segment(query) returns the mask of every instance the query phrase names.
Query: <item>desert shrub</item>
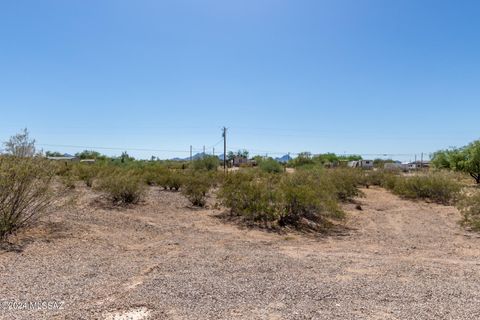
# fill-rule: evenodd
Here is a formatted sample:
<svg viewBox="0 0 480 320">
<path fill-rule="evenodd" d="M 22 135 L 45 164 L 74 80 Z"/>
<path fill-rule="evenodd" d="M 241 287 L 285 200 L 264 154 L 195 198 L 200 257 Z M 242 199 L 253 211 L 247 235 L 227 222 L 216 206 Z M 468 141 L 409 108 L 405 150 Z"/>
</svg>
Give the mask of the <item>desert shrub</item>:
<svg viewBox="0 0 480 320">
<path fill-rule="evenodd" d="M 169 180 L 170 172 L 168 171 L 165 172 L 156 176 L 155 179 L 155 184 L 167 190 L 169 189 Z"/>
<path fill-rule="evenodd" d="M 93 185 L 93 181 L 97 175 L 98 173 L 98 166 L 93 164 L 86 164 L 80 163 L 74 167 L 74 172 L 75 176 L 79 178 L 80 180 L 84 182 L 87 187 L 92 187 Z"/>
<path fill-rule="evenodd" d="M 49 163 L 54 169 L 54 171 L 56 175 L 61 177 L 66 176 L 70 176 L 74 174 L 73 172 L 73 168 L 72 164 L 67 162 L 61 161 L 57 161 L 53 162 L 53 161 Z"/>
<path fill-rule="evenodd" d="M 181 172 L 171 170 L 173 171 L 168 171 L 160 173 L 156 178 L 156 183 L 157 185 L 162 187 L 166 190 L 173 190 L 177 191 L 181 188 L 184 183 L 185 179 L 185 174 Z"/>
<path fill-rule="evenodd" d="M 98 189 L 106 193 L 114 204 L 134 204 L 140 201 L 145 191 L 143 182 L 141 176 L 136 175 L 129 171 L 121 170 L 116 170 L 111 173 L 102 177 L 99 182 Z"/>
<path fill-rule="evenodd" d="M 277 161 L 271 158 L 266 158 L 268 159 L 264 159 L 260 160 L 259 164 L 259 168 L 263 171 L 269 173 L 279 173 L 284 172 L 284 169 L 282 165 Z"/>
<path fill-rule="evenodd" d="M 158 166 L 150 166 L 145 168 L 139 173 L 141 174 L 143 179 L 146 184 L 151 186 L 156 185 L 162 186 L 163 187 L 162 181 L 162 177 L 168 175 L 168 169 Z"/>
<path fill-rule="evenodd" d="M 53 194 L 51 186 L 55 175 L 55 167 L 49 162 L 42 159 L 34 158 L 0 157 L 0 240 L 5 240 L 7 236 L 33 223 L 37 218 L 43 214 L 52 206 L 53 198 Z"/>
<path fill-rule="evenodd" d="M 71 190 L 75 189 L 76 185 L 75 186 L 76 181 L 76 177 L 73 175 L 64 175 L 66 176 L 61 176 L 60 175 L 59 180 L 63 187 L 67 190 Z"/>
<path fill-rule="evenodd" d="M 364 184 L 364 174 L 361 169 L 345 168 L 335 168 L 337 169 L 325 170 L 325 176 L 329 179 L 331 184 L 335 187 L 335 192 L 339 200 L 344 201 L 351 199 L 362 194 L 358 187 L 359 185 Z"/>
<path fill-rule="evenodd" d="M 236 215 L 240 215 L 248 219 L 256 221 L 272 221 L 280 217 L 277 207 L 280 199 L 277 190 L 277 182 L 270 176 L 258 176 L 251 172 L 240 172 L 228 175 L 225 179 L 219 191 L 218 195 L 224 205 L 230 209 L 232 214 Z"/>
<path fill-rule="evenodd" d="M 284 175 L 280 183 L 281 210 L 279 223 L 282 225 L 298 225 L 302 219 L 308 220 L 325 227 L 328 223 L 330 218 L 341 218 L 344 212 L 339 208 L 337 198 L 337 188 L 320 172 L 299 171 L 289 175 Z"/>
<path fill-rule="evenodd" d="M 388 187 L 395 193 L 403 197 L 413 199 L 427 199 L 434 202 L 442 204 L 451 204 L 459 197 L 461 190 L 461 186 L 459 182 L 454 179 L 451 175 L 439 172 L 437 173 L 431 173 L 426 175 L 404 176 L 398 176 L 392 181 Z"/>
<path fill-rule="evenodd" d="M 371 185 L 384 187 L 388 189 L 392 189 L 396 175 L 395 172 L 382 170 L 378 169 L 379 170 L 369 170 L 364 172 L 364 180 L 363 184 L 367 187 Z"/>
<path fill-rule="evenodd" d="M 191 203 L 195 206 L 204 207 L 206 203 L 206 197 L 209 190 L 214 185 L 214 181 L 213 176 L 205 173 L 192 172 L 191 174 L 185 177 L 183 183 L 182 192 Z"/>
<path fill-rule="evenodd" d="M 480 193 L 478 191 L 470 195 L 464 195 L 457 205 L 463 217 L 462 224 L 471 227 L 473 230 L 480 231 Z"/>
<path fill-rule="evenodd" d="M 195 170 L 199 170 L 216 171 L 220 163 L 219 159 L 217 156 L 209 155 L 205 155 L 204 157 L 197 159 L 193 162 L 193 169 Z"/>
<path fill-rule="evenodd" d="M 248 220 L 268 222 L 273 222 L 282 226 L 291 225 L 298 227 L 303 226 L 315 229 L 320 229 L 328 225 L 329 220 L 333 218 L 340 218 L 343 213 L 338 205 L 336 188 L 326 176 L 321 172 L 306 170 L 301 170 L 291 174 L 270 174 L 252 171 L 235 173 L 227 176 L 218 193 L 219 198 L 226 207 L 230 209 L 232 214 L 242 216 Z"/>
<path fill-rule="evenodd" d="M 168 175 L 168 185 L 170 190 L 173 190 L 178 191 L 183 185 L 185 180 L 185 176 L 182 173 L 174 171 Z"/>
</svg>

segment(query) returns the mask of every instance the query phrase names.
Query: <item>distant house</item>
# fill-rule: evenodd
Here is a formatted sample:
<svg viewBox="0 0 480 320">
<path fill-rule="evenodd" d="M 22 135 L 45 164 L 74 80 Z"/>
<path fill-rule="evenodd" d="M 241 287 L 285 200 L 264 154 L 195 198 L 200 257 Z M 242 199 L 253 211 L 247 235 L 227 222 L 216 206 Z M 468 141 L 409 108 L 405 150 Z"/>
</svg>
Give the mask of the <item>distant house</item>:
<svg viewBox="0 0 480 320">
<path fill-rule="evenodd" d="M 74 156 L 59 156 L 57 157 L 45 157 L 49 160 L 57 161 L 72 162 L 76 162 L 80 161 L 80 159 Z"/>
<path fill-rule="evenodd" d="M 83 159 L 79 161 L 82 163 L 95 163 L 96 161 L 96 159 Z"/>
<path fill-rule="evenodd" d="M 248 165 L 250 162 L 248 158 L 239 156 L 235 156 L 232 161 L 233 166 L 235 167 L 239 167 L 244 165 Z"/>
<path fill-rule="evenodd" d="M 356 161 L 351 161 L 348 163 L 348 167 L 355 168 L 369 169 L 373 169 L 374 163 L 373 165 L 373 160 L 360 160 Z"/>
</svg>

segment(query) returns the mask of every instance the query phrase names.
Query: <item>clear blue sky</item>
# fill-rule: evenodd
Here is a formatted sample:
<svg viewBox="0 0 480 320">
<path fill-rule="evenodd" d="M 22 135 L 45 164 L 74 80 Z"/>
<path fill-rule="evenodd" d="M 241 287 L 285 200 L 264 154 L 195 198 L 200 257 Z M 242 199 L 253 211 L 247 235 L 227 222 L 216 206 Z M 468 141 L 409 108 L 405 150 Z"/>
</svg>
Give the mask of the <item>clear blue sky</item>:
<svg viewBox="0 0 480 320">
<path fill-rule="evenodd" d="M 229 127 L 229 148 L 248 148 L 254 153 L 300 151 L 372 154 L 382 153 L 403 154 L 426 153 L 450 146 L 459 146 L 479 138 L 480 96 L 480 1 L 406 0 L 293 0 L 191 1 L 181 0 L 163 1 L 81 0 L 0 1 L 0 141 L 27 126 L 39 144 L 188 151 L 191 144 L 198 150 L 204 145 L 209 148 L 221 139 L 220 127 Z M 163 157 L 188 156 L 181 152 L 132 150 L 131 155 L 148 158 L 152 155 Z M 46 150 L 77 152 L 77 147 L 41 146 Z M 119 154 L 122 150 L 98 150 L 108 154 Z"/>
</svg>

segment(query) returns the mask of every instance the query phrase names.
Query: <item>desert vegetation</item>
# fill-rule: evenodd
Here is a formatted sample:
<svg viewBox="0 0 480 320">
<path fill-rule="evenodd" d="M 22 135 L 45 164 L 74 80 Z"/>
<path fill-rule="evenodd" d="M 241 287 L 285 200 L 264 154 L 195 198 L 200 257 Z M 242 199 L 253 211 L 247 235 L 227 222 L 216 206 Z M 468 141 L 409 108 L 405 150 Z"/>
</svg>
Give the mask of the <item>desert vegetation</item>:
<svg viewBox="0 0 480 320">
<path fill-rule="evenodd" d="M 361 188 L 376 186 L 384 188 L 406 199 L 417 199 L 447 205 L 457 205 L 463 216 L 463 224 L 479 230 L 478 192 L 465 192 L 465 183 L 461 174 L 449 171 L 455 171 L 468 174 L 476 179 L 480 159 L 478 155 L 479 143 L 475 142 L 463 148 L 436 152 L 433 157 L 434 169 L 407 174 L 383 170 L 382 165 L 385 161 L 377 160 L 375 170 L 364 170 L 345 167 L 346 161 L 362 159 L 358 156 L 338 156 L 330 153 L 313 156 L 305 151 L 287 164 L 293 171 L 286 172 L 284 165 L 269 157 L 255 157 L 255 167 L 249 166 L 225 175 L 218 169 L 220 162 L 217 156 L 205 156 L 190 162 L 136 160 L 125 152 L 118 157 L 107 157 L 95 151 L 84 151 L 76 154 L 79 159 L 88 159 L 88 162 L 47 161 L 37 153 L 34 141 L 26 129 L 5 143 L 9 154 L 0 157 L 1 171 L 1 239 L 28 225 L 46 211 L 55 197 L 53 186 L 58 185 L 61 189 L 73 190 L 80 183 L 110 200 L 112 204 L 121 206 L 137 204 L 144 199 L 147 188 L 153 186 L 166 191 L 180 191 L 192 206 L 206 207 L 209 194 L 233 216 L 241 218 L 245 221 L 279 228 L 287 226 L 303 229 L 324 230 L 345 218 L 343 204 L 363 195 Z M 231 157 L 248 156 L 248 152 L 241 150 L 227 156 Z M 49 156 L 60 156 L 59 152 L 48 152 Z"/>
<path fill-rule="evenodd" d="M 467 173 L 473 178 L 476 184 L 480 184 L 480 139 L 460 148 L 453 148 L 445 150 L 440 150 L 433 154 L 432 163 L 437 169 L 447 169 L 455 171 Z"/>
<path fill-rule="evenodd" d="M 339 205 L 339 201 L 344 201 L 358 193 L 356 181 L 350 181 L 352 185 L 348 183 L 342 184 L 336 183 L 331 174 L 321 169 L 311 170 L 300 170 L 290 174 L 283 174 L 253 171 L 241 172 L 227 176 L 219 191 L 219 198 L 224 206 L 228 208 L 231 214 L 239 216 L 251 221 L 256 221 L 281 226 L 305 227 L 319 230 L 331 225 L 333 220 L 343 219 L 344 214 Z"/>
<path fill-rule="evenodd" d="M 0 240 L 4 240 L 6 237 L 15 232 L 34 223 L 39 217 L 50 209 L 54 200 L 54 191 L 52 185 L 55 175 L 55 171 L 52 165 L 48 161 L 38 158 L 20 158 L 15 156 L 0 157 Z"/>
<path fill-rule="evenodd" d="M 114 204 L 126 205 L 127 204 L 136 204 L 141 200 L 145 190 L 145 187 L 141 176 L 137 175 L 133 171 L 112 170 L 111 172 L 103 174 L 103 175 L 100 179 L 97 189 L 105 193 Z"/>
<path fill-rule="evenodd" d="M 468 195 L 464 195 L 462 199 L 459 201 L 458 206 L 463 216 L 462 224 L 468 226 L 474 230 L 480 231 L 480 191 L 476 190 L 472 194 Z"/>
</svg>

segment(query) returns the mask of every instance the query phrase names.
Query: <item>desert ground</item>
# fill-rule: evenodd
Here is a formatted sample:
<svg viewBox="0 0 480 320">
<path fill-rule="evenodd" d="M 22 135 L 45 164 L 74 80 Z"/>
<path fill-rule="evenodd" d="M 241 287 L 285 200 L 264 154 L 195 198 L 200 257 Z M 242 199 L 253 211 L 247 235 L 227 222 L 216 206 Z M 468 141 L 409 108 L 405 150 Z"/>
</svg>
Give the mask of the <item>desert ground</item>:
<svg viewBox="0 0 480 320">
<path fill-rule="evenodd" d="M 354 203 L 346 205 L 347 217 L 345 225 L 326 235 L 305 234 L 293 231 L 275 232 L 253 228 L 220 218 L 223 210 L 214 208 L 212 198 L 208 209 L 192 209 L 180 193 L 164 191 L 152 186 L 144 203 L 127 208 L 110 207 L 99 195 L 84 187 L 77 187 L 75 203 L 45 217 L 37 226 L 12 238 L 11 244 L 0 249 L 0 299 L 4 304 L 0 311 L 0 319 L 480 319 L 480 236 L 458 226 L 459 214 L 454 207 L 403 200 L 380 188 L 364 189 L 365 197 L 356 199 L 362 210 Z M 4 301 L 62 301 L 61 310 L 8 310 Z"/>
</svg>

